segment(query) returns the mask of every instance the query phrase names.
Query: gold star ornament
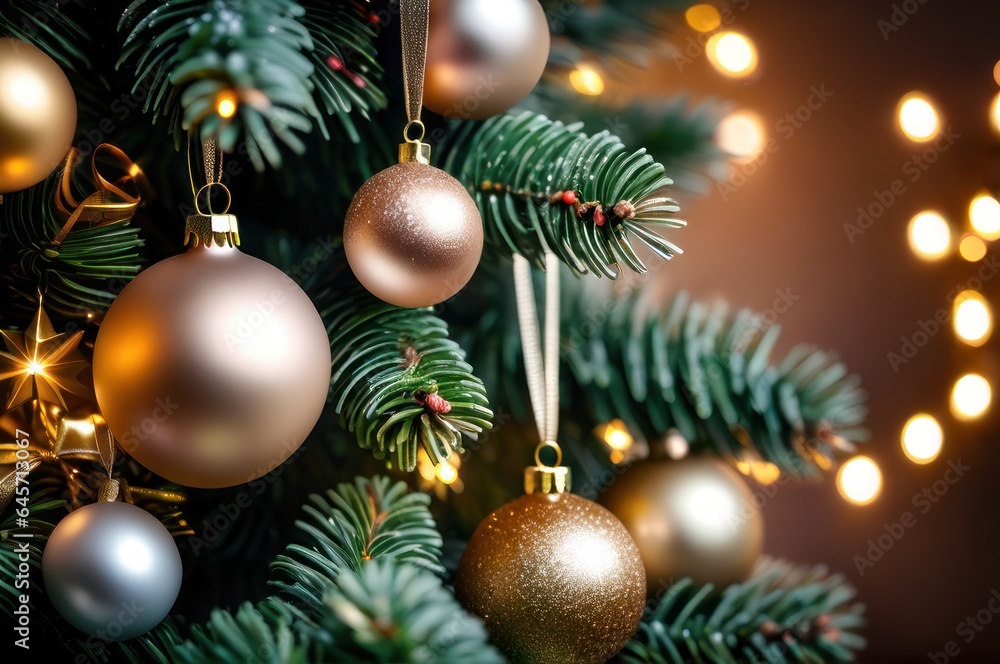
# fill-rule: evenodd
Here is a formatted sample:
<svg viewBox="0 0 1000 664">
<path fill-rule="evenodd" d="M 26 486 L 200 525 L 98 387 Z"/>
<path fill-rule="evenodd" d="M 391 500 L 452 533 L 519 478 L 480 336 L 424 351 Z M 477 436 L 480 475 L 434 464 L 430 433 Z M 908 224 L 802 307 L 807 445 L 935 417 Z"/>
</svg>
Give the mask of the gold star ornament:
<svg viewBox="0 0 1000 664">
<path fill-rule="evenodd" d="M 49 318 L 42 307 L 41 297 L 38 310 L 30 326 L 25 332 L 9 331 L 0 331 L 4 346 L 0 353 L 0 392 L 3 396 L 6 412 L 34 397 L 43 402 L 54 403 L 67 407 L 64 391 L 82 397 L 93 397 L 89 384 L 81 376 L 90 366 L 78 348 L 83 335 L 82 331 L 69 334 L 56 334 Z"/>
</svg>

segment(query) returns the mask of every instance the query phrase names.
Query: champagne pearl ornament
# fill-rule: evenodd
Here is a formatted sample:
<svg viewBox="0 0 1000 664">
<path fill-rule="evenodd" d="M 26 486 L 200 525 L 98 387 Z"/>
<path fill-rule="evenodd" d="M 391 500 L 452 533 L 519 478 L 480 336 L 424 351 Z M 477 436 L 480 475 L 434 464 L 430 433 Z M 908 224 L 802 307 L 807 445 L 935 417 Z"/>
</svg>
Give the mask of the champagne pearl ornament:
<svg viewBox="0 0 1000 664">
<path fill-rule="evenodd" d="M 180 590 L 182 575 L 181 558 L 172 537 L 159 520 L 141 508 L 122 502 L 98 502 L 75 510 L 57 524 L 46 543 L 42 559 L 42 571 L 47 594 L 60 615 L 76 628 L 101 640 L 120 641 L 137 637 L 156 627 L 169 612 Z"/>
<path fill-rule="evenodd" d="M 399 163 L 376 174 L 361 187 L 350 204 L 344 223 L 344 248 L 349 263 L 358 280 L 375 296 L 391 304 L 412 308 L 431 306 L 454 296 L 471 278 L 481 258 L 483 243 L 482 220 L 477 206 L 463 185 L 447 173 L 430 165 L 430 145 L 423 143 L 424 129 L 420 117 L 430 0 L 401 0 L 403 72 L 408 122 L 403 133 L 405 142 L 399 146 Z"/>
<path fill-rule="evenodd" d="M 446 117 L 461 119 L 485 119 L 508 110 L 525 98 L 539 81 L 549 56 L 550 36 L 546 16 L 538 0 L 434 0 L 431 6 L 424 103 L 427 108 Z"/>
<path fill-rule="evenodd" d="M 718 589 L 748 579 L 761 553 L 763 546 L 763 520 L 749 488 L 737 472 L 721 459 L 705 456 L 696 456 L 677 461 L 666 459 L 649 459 L 635 463 L 599 498 L 600 502 L 620 519 L 637 544 L 646 572 L 648 593 L 653 597 L 681 578 L 691 577 L 696 584 L 712 583 Z"/>
<path fill-rule="evenodd" d="M 57 168 L 68 152 L 76 129 L 77 107 L 72 87 L 59 65 L 41 50 L 22 40 L 10 38 L 0 38 L 0 194 L 22 190 L 43 180 Z"/>
<path fill-rule="evenodd" d="M 271 265 L 240 252 L 236 217 L 227 214 L 199 215 L 188 217 L 187 234 L 190 248 L 183 254 L 160 262 L 145 270 L 120 294 L 102 321 L 94 350 L 93 370 L 97 400 L 105 419 L 125 451 L 150 470 L 178 484 L 201 488 L 219 488 L 248 482 L 275 469 L 299 447 L 315 425 L 325 405 L 331 376 L 331 353 L 325 326 L 310 299 L 290 277 Z"/>
</svg>

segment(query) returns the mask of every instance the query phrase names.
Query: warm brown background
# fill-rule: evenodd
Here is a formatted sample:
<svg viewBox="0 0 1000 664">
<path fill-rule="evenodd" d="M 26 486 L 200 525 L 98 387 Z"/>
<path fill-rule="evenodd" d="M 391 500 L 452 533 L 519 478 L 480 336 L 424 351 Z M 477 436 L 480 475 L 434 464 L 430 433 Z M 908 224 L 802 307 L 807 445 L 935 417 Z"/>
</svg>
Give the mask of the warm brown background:
<svg viewBox="0 0 1000 664">
<path fill-rule="evenodd" d="M 876 23 L 891 16 L 893 1 L 804 2 L 797 0 L 743 0 L 732 27 L 753 37 L 762 57 L 758 76 L 749 84 L 722 78 L 701 57 L 681 73 L 669 61 L 656 72 L 662 90 L 684 89 L 731 100 L 760 114 L 780 146 L 726 202 L 716 188 L 702 199 L 680 194 L 689 228 L 672 235 L 688 252 L 659 273 L 665 289 L 684 289 L 761 309 L 771 306 L 776 290 L 789 288 L 800 299 L 780 318 L 785 346 L 804 340 L 839 350 L 870 392 L 872 440 L 865 451 L 881 464 L 886 485 L 879 501 L 862 509 L 842 501 L 832 480 L 813 486 L 784 485 L 766 505 L 767 552 L 796 560 L 826 563 L 856 584 L 869 608 L 868 647 L 864 662 L 923 661 L 954 639 L 962 653 L 955 661 L 1000 661 L 1000 615 L 969 643 L 956 633 L 956 624 L 986 607 L 993 589 L 1000 589 L 1000 530 L 997 526 L 1000 459 L 996 413 L 973 425 L 956 422 L 947 411 L 950 385 L 961 372 L 973 369 L 986 375 L 1000 393 L 995 341 L 978 350 L 959 348 L 949 329 L 939 334 L 896 374 L 885 357 L 946 304 L 946 293 L 978 268 L 957 258 L 934 264 L 921 263 L 907 249 L 905 230 L 909 217 L 924 208 L 936 208 L 965 229 L 967 201 L 997 173 L 1000 154 L 987 120 L 988 104 L 999 89 L 991 72 L 1000 55 L 1000 2 L 907 0 L 908 9 L 919 9 L 885 41 Z M 903 163 L 924 148 L 904 139 L 895 129 L 894 112 L 900 96 L 916 88 L 935 98 L 945 123 L 962 137 L 914 184 L 902 173 Z M 945 427 L 945 449 L 937 461 L 924 467 L 907 462 L 899 447 L 899 431 L 908 417 L 921 409 L 935 414 Z M 867 232 L 851 245 L 842 226 L 857 220 L 857 209 L 902 176 L 908 189 Z M 852 560 L 907 510 L 916 514 L 916 524 L 861 578 Z M 914 494 L 943 477 L 949 459 L 960 459 L 972 469 L 923 516 L 910 504 Z M 774 124 L 805 101 L 812 85 L 824 85 L 834 96 L 788 139 L 776 134 Z M 1000 278 L 983 289 L 1000 313 Z"/>
</svg>

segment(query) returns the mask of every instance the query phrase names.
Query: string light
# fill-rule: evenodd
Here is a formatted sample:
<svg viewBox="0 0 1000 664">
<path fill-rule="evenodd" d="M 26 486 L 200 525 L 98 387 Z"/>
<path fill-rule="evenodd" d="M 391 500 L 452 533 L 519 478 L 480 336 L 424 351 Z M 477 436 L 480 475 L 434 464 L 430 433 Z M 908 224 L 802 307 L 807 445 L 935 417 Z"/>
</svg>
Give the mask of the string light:
<svg viewBox="0 0 1000 664">
<path fill-rule="evenodd" d="M 982 237 L 987 240 L 995 240 L 1000 238 L 1000 202 L 988 194 L 979 194 L 971 201 L 969 207 L 969 220 L 974 230 Z"/>
<path fill-rule="evenodd" d="M 749 76 L 756 70 L 758 63 L 758 56 L 756 48 L 749 38 L 737 32 L 721 32 L 712 36 L 706 44 L 706 53 L 709 60 L 716 69 L 725 75 L 738 78 Z"/>
<path fill-rule="evenodd" d="M 901 436 L 902 447 L 905 454 L 912 462 L 919 464 L 926 464 L 931 462 L 939 455 L 943 444 L 943 432 L 941 426 L 933 416 L 921 413 L 913 416 L 904 425 Z"/>
<path fill-rule="evenodd" d="M 235 95 L 232 91 L 227 91 L 220 94 L 217 101 L 217 112 L 220 117 L 224 119 L 229 119 L 235 115 L 237 108 L 237 99 Z"/>
<path fill-rule="evenodd" d="M 983 415 L 990 406 L 992 394 L 989 382 L 981 375 L 970 373 L 959 378 L 954 385 L 951 395 L 951 409 L 954 416 L 962 420 L 973 420 Z"/>
<path fill-rule="evenodd" d="M 436 478 L 444 484 L 449 485 L 453 484 L 458 478 L 458 472 L 456 468 L 448 462 L 446 461 L 437 465 L 435 471 Z"/>
<path fill-rule="evenodd" d="M 939 130 L 939 116 L 932 103 L 920 93 L 914 92 L 904 96 L 900 102 L 898 110 L 898 120 L 900 128 L 907 137 L 916 142 L 924 142 L 930 140 L 936 136 Z"/>
<path fill-rule="evenodd" d="M 992 328 L 992 319 L 991 312 L 988 302 L 978 291 L 967 290 L 960 293 L 956 298 L 954 304 L 953 324 L 954 330 L 958 338 L 968 345 L 978 347 L 987 341 L 990 336 Z"/>
<path fill-rule="evenodd" d="M 765 461 L 756 461 L 750 465 L 750 473 L 754 480 L 760 484 L 765 486 L 770 485 L 777 481 L 780 477 L 780 469 L 773 463 Z"/>
<path fill-rule="evenodd" d="M 917 256 L 925 260 L 936 260 L 942 258 L 948 253 L 951 242 L 951 230 L 949 224 L 939 213 L 932 211 L 925 211 L 918 214 L 911 219 L 908 229 L 908 237 L 911 248 Z"/>
<path fill-rule="evenodd" d="M 578 93 L 590 96 L 595 96 L 599 95 L 604 91 L 605 85 L 603 79 L 598 72 L 591 68 L 585 66 L 581 66 L 569 72 L 569 80 L 571 85 Z"/>
<path fill-rule="evenodd" d="M 881 473 L 876 463 L 870 458 L 863 456 L 857 456 L 844 463 L 839 470 L 836 481 L 839 492 L 846 500 L 857 505 L 867 505 L 874 501 L 881 491 L 882 483 Z"/>
<path fill-rule="evenodd" d="M 623 451 L 632 446 L 634 439 L 628 430 L 624 422 L 619 419 L 615 419 L 602 426 L 598 427 L 598 434 L 608 446 L 614 450 Z"/>
</svg>

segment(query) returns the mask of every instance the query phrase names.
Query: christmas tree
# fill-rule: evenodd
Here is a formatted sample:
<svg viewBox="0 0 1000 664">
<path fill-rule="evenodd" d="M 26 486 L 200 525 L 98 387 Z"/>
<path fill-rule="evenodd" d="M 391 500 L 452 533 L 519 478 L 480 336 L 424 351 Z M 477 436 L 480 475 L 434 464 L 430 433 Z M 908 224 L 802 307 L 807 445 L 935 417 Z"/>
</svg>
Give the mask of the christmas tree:
<svg viewBox="0 0 1000 664">
<path fill-rule="evenodd" d="M 728 155 L 715 142 L 720 107 L 676 93 L 615 106 L 601 101 L 602 71 L 633 79 L 652 58 L 689 57 L 678 42 L 685 20 L 716 54 L 734 72 L 754 68 L 715 8 L 681 1 L 421 0 L 200 0 L 42 3 L 2 0 L 0 9 L 0 248 L 4 261 L 0 395 L 4 397 L 0 602 L 24 653 L 74 661 L 185 662 L 521 662 L 852 661 L 862 646 L 863 609 L 841 577 L 814 566 L 761 557 L 761 518 L 748 484 L 821 479 L 866 439 L 864 393 L 834 353 L 804 345 L 774 358 L 778 329 L 760 314 L 676 294 L 664 302 L 646 296 L 645 279 L 682 251 L 681 206 L 722 172 Z"/>
</svg>

